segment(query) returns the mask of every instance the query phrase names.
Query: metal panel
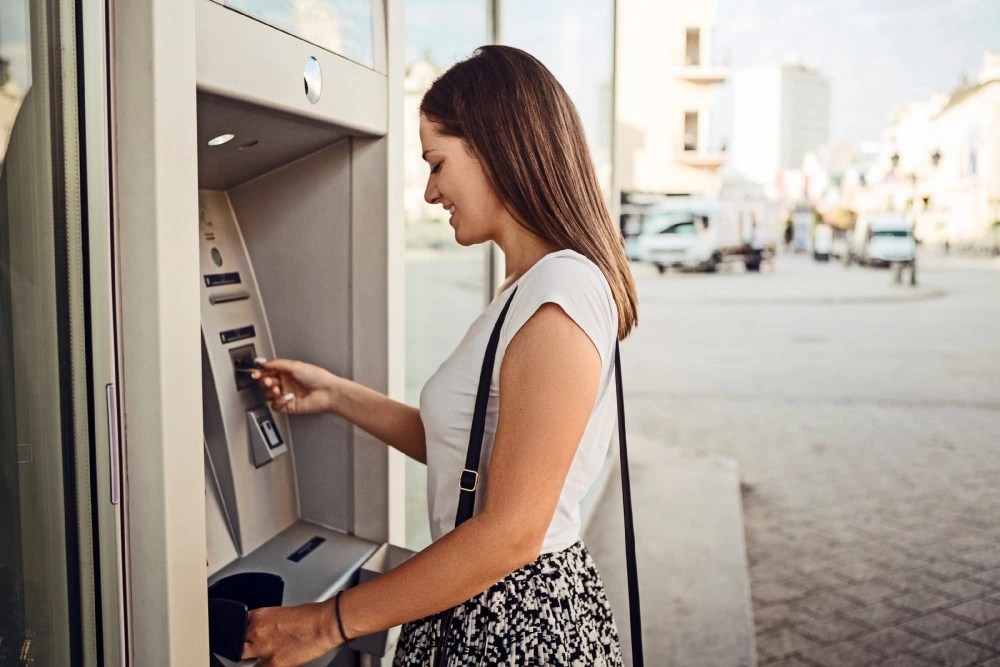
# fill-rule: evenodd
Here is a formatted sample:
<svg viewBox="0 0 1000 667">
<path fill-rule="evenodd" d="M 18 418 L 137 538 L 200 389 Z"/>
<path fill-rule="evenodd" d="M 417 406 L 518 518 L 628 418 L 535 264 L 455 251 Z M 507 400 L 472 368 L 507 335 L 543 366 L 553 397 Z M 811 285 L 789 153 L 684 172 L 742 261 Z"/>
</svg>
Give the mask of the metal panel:
<svg viewBox="0 0 1000 667">
<path fill-rule="evenodd" d="M 201 399 L 191 385 L 200 375 L 198 283 L 176 269 L 198 266 L 195 89 L 195 0 L 115 0 L 113 4 L 113 117 L 128 120 L 116 124 L 116 227 L 120 243 L 120 284 L 123 359 L 121 387 L 127 482 L 123 497 L 127 513 L 131 600 L 132 664 L 203 664 L 208 651 L 207 602 L 205 591 L 205 498 L 201 492 L 204 482 Z"/>
<path fill-rule="evenodd" d="M 347 136 L 347 131 L 332 125 L 254 105 L 205 93 L 198 93 L 198 174 L 200 187 L 207 189 L 219 190 L 231 188 L 325 147 Z M 222 145 L 210 146 L 208 141 L 224 133 L 233 133 L 234 139 Z"/>
<path fill-rule="evenodd" d="M 387 280 L 388 276 L 387 213 L 388 197 L 386 176 L 388 142 L 384 139 L 376 140 L 354 139 L 354 173 L 372 176 L 352 179 L 351 190 L 353 215 L 351 244 L 353 361 L 354 379 L 363 385 L 384 393 L 388 392 L 388 317 Z M 355 429 L 354 479 L 364 483 L 355 483 L 353 533 L 374 541 L 386 541 L 388 537 L 388 447 L 359 429 Z"/>
<path fill-rule="evenodd" d="M 197 8 L 197 76 L 199 89 L 327 122 L 359 132 L 376 135 L 385 134 L 387 125 L 387 88 L 385 75 L 352 62 L 208 0 L 195 0 Z M 307 98 L 304 83 L 305 60 L 316 57 L 323 75 L 323 94 L 315 105 Z"/>
<path fill-rule="evenodd" d="M 279 356 L 309 361 L 347 378 L 353 377 L 351 315 L 352 286 L 351 263 L 351 144 L 347 139 L 229 191 L 267 309 L 275 350 Z M 290 422 L 302 518 L 343 530 L 351 530 L 352 496 L 351 430 L 346 422 L 323 415 L 297 417 Z"/>
<path fill-rule="evenodd" d="M 205 436 L 226 511 L 235 533 L 239 553 L 245 556 L 298 519 L 292 456 L 282 455 L 261 466 L 251 455 L 251 433 L 247 425 L 247 411 L 260 407 L 266 410 L 265 401 L 252 380 L 247 380 L 247 388 L 238 391 L 237 376 L 230 350 L 252 345 L 256 356 L 273 358 L 274 350 L 254 271 L 249 262 L 240 232 L 225 192 L 202 191 L 199 196 L 200 212 L 201 276 L 239 274 L 239 288 L 249 294 L 250 298 L 213 305 L 209 300 L 213 292 L 234 289 L 231 285 L 208 287 L 206 278 L 201 281 L 201 317 L 205 359 L 209 364 L 203 371 L 205 388 L 209 390 L 205 404 Z M 220 333 L 251 326 L 253 335 L 231 343 L 222 341 Z M 291 444 L 287 417 L 275 412 L 272 417 L 287 443 Z"/>
</svg>

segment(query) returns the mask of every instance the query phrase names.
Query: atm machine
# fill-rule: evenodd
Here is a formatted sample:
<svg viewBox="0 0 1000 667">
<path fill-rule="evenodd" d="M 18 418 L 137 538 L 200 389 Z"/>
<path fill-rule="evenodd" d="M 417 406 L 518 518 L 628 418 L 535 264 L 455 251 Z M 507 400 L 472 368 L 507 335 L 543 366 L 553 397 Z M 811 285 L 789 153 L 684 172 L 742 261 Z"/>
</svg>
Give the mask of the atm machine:
<svg viewBox="0 0 1000 667">
<path fill-rule="evenodd" d="M 382 542 L 384 479 L 365 472 L 384 460 L 384 445 L 366 441 L 347 424 L 329 415 L 290 418 L 272 410 L 250 375 L 255 359 L 279 356 L 308 360 L 347 377 L 384 374 L 385 351 L 372 344 L 386 336 L 385 324 L 369 338 L 358 324 L 366 321 L 364 271 L 374 251 L 384 263 L 388 188 L 387 89 L 383 10 L 379 2 L 368 3 L 369 14 L 358 24 L 371 34 L 328 35 L 307 19 L 282 23 L 273 13 L 252 14 L 253 3 L 199 1 L 197 7 L 197 53 L 198 217 L 206 524 L 210 638 L 214 646 L 233 621 L 228 604 L 296 604 L 321 600 L 406 557 L 406 553 Z M 355 664 L 358 658 L 348 649 L 313 664 Z M 384 636 L 363 641 L 375 655 L 385 648 Z M 277 597 L 261 601 L 261 591 L 270 591 Z M 212 660 L 231 665 L 217 652 Z M 243 641 L 229 638 L 237 652 Z"/>
</svg>

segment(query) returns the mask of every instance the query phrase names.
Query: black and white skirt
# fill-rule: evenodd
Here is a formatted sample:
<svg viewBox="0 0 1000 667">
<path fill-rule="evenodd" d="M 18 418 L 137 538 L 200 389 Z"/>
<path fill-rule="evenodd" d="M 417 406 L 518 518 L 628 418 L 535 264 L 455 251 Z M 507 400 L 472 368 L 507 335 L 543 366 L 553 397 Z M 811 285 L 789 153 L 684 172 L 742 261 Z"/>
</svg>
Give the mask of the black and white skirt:
<svg viewBox="0 0 1000 667">
<path fill-rule="evenodd" d="M 448 633 L 450 647 L 447 667 L 473 667 L 498 665 L 525 666 L 622 667 L 623 661 L 618 632 L 597 567 L 582 541 L 565 550 L 541 556 L 456 608 Z M 436 616 L 404 624 L 392 667 L 425 667 L 432 664 L 432 649 L 440 633 Z"/>
</svg>

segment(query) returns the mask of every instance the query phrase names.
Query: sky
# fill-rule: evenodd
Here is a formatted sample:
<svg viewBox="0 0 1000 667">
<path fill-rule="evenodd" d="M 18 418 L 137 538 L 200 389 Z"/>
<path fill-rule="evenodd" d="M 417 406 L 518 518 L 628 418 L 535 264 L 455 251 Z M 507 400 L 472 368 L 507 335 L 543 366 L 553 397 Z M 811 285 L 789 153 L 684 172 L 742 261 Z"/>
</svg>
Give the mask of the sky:
<svg viewBox="0 0 1000 667">
<path fill-rule="evenodd" d="M 907 102 L 923 99 L 936 92 L 949 92 L 959 84 L 964 73 L 973 81 L 979 71 L 983 50 L 1000 50 L 1000 0 L 767 0 L 718 0 L 716 43 L 719 51 L 734 68 L 780 62 L 791 55 L 826 74 L 831 84 L 831 138 L 857 141 L 878 139 L 895 109 Z M 732 101 L 726 85 L 719 93 L 720 107 Z M 728 118 L 725 108 L 720 108 L 720 131 L 724 137 Z"/>
<path fill-rule="evenodd" d="M 902 104 L 956 88 L 963 75 L 975 79 L 984 50 L 1000 50 L 1000 0 L 717 0 L 716 49 L 733 68 L 778 63 L 792 57 L 825 73 L 831 82 L 831 138 L 858 141 L 878 139 L 894 111 Z M 485 3 L 481 0 L 406 0 L 407 43 L 429 54 L 441 65 L 467 54 L 485 39 Z M 595 4 L 595 0 L 537 0 L 531 4 L 530 15 L 541 24 L 561 8 Z M 726 138 L 731 120 L 731 93 L 727 84 L 719 89 L 716 136 Z M 604 50 L 585 50 L 572 54 L 583 70 L 600 65 Z M 504 0 L 505 11 L 523 14 L 528 3 L 524 0 Z"/>
<path fill-rule="evenodd" d="M 894 110 L 906 102 L 922 99 L 933 93 L 951 91 L 965 75 L 974 80 L 985 49 L 1000 50 L 1000 0 L 717 0 L 716 50 L 733 68 L 779 62 L 792 55 L 827 75 L 831 83 L 831 134 L 834 139 L 862 140 L 877 139 Z M 486 4 L 484 0 L 404 0 L 407 43 L 421 55 L 428 51 L 439 64 L 448 64 L 486 41 Z M 504 0 L 505 11 L 517 17 L 521 32 L 527 34 L 531 21 L 543 26 L 558 16 L 562 21 L 603 22 L 609 13 L 598 9 L 612 0 Z M 14 76 L 23 84 L 28 78 L 24 29 L 26 0 L 0 1 L 0 53 L 12 61 Z M 604 68 L 606 48 L 579 48 L 580 41 L 562 36 L 537 48 L 567 50 L 560 60 L 571 60 L 573 72 L 586 72 Z M 726 84 L 719 89 L 716 136 L 726 137 L 731 117 L 731 94 Z M 365 4 L 364 0 L 297 0 L 290 4 L 352 7 Z M 587 25 L 573 34 L 587 36 L 605 29 L 600 25 Z M 580 106 L 590 110 L 597 102 L 581 99 Z M 555 71 L 559 63 L 547 62 Z M 576 88 L 569 80 L 566 88 Z"/>
</svg>

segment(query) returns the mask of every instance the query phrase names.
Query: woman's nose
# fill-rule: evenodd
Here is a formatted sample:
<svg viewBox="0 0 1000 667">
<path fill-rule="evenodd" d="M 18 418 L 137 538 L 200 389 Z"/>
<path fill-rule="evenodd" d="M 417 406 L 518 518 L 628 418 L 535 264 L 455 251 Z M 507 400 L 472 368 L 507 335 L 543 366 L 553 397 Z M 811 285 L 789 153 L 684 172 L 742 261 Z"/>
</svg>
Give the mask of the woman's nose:
<svg viewBox="0 0 1000 667">
<path fill-rule="evenodd" d="M 430 178 L 425 189 L 424 199 L 427 203 L 431 204 L 435 204 L 439 198 L 440 194 Z"/>
</svg>

